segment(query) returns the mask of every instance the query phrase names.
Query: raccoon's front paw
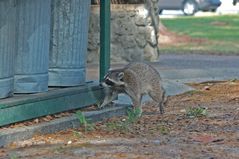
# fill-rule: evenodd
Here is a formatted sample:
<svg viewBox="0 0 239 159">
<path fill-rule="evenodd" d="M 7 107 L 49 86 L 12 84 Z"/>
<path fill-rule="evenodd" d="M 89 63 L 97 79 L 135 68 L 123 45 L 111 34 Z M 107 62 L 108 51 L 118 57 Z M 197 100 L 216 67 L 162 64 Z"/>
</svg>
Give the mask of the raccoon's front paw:
<svg viewBox="0 0 239 159">
<path fill-rule="evenodd" d="M 97 103 L 96 104 L 98 109 L 103 109 L 105 105 L 103 105 L 103 102 L 99 102 Z"/>
<path fill-rule="evenodd" d="M 108 103 L 100 102 L 102 103 L 97 103 L 97 107 L 100 109 L 104 109 L 102 108 L 113 106 L 115 104 L 112 102 Z"/>
</svg>

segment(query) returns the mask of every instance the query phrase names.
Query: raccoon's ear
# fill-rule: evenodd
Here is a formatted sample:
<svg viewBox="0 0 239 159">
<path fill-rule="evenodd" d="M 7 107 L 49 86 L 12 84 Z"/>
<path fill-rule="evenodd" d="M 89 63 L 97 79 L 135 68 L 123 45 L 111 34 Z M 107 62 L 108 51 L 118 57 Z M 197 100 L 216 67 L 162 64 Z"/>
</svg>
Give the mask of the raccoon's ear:
<svg viewBox="0 0 239 159">
<path fill-rule="evenodd" d="M 118 79 L 121 80 L 122 80 L 124 76 L 124 72 L 120 72 L 118 75 Z"/>
</svg>

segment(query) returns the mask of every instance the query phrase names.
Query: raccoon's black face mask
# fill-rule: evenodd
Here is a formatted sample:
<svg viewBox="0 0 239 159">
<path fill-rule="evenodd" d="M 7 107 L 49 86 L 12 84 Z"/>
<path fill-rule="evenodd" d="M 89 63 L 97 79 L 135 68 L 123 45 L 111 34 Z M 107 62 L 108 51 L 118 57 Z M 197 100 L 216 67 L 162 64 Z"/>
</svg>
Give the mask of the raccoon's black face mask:
<svg viewBox="0 0 239 159">
<path fill-rule="evenodd" d="M 116 85 L 116 87 L 119 86 L 124 86 L 124 80 L 123 82 L 124 73 L 121 71 L 116 70 L 112 70 L 111 72 L 110 70 L 104 78 L 104 83 L 109 86 L 115 87 Z"/>
<path fill-rule="evenodd" d="M 105 78 L 105 83 L 110 86 L 114 86 L 115 84 L 115 83 L 111 81 L 111 80 L 107 78 L 106 80 Z"/>
</svg>

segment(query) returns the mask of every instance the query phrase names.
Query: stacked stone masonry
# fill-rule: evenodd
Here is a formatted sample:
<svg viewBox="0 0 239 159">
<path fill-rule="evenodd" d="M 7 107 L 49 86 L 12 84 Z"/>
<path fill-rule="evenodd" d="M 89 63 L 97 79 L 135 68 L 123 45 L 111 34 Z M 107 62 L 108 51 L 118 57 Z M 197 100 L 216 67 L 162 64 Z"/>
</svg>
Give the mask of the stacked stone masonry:
<svg viewBox="0 0 239 159">
<path fill-rule="evenodd" d="M 130 4 L 124 5 L 111 5 L 111 61 L 114 63 L 119 63 L 133 61 L 140 61 L 144 60 L 149 61 L 157 61 L 159 56 L 158 49 L 158 45 L 157 34 L 153 25 L 151 16 L 149 16 L 149 13 L 144 4 Z M 90 23 L 89 27 L 88 50 L 88 54 L 87 63 L 97 63 L 99 60 L 100 40 L 100 36 L 99 34 L 100 30 L 99 7 L 98 5 L 92 5 L 91 10 Z"/>
</svg>

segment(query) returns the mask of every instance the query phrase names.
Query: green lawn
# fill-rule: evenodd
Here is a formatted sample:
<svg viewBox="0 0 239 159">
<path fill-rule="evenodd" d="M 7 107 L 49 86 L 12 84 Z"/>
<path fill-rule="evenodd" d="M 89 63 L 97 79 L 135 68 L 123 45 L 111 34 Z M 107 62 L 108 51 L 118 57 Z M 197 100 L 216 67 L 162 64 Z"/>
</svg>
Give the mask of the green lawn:
<svg viewBox="0 0 239 159">
<path fill-rule="evenodd" d="M 175 32 L 180 35 L 187 35 L 194 38 L 207 39 L 207 42 L 201 43 L 182 43 L 178 45 L 172 45 L 162 46 L 162 52 L 189 52 L 212 53 L 227 54 L 225 53 L 239 54 L 239 15 L 224 15 L 222 16 L 200 17 L 182 17 L 171 19 L 161 19 L 162 23 L 171 31 Z"/>
</svg>

